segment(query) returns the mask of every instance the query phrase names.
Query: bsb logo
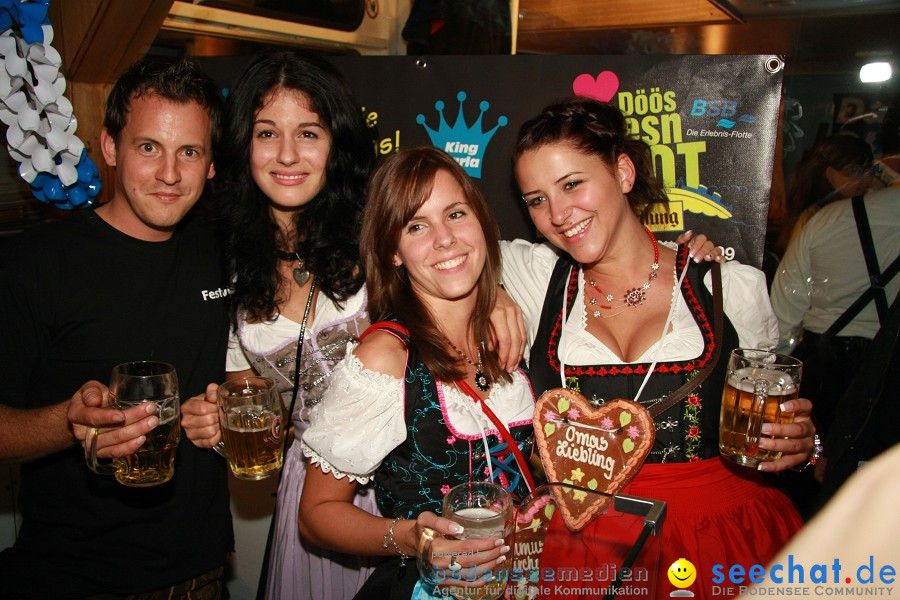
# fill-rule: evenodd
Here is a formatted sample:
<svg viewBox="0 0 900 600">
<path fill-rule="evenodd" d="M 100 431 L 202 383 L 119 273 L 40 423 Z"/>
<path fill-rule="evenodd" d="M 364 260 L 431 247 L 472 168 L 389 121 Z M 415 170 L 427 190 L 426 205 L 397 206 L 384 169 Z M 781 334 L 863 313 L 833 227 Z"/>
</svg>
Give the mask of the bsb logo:
<svg viewBox="0 0 900 600">
<path fill-rule="evenodd" d="M 740 115 L 736 120 L 729 119 L 737 114 L 738 101 L 734 100 L 719 100 L 695 99 L 692 105 L 690 115 L 694 117 L 700 117 L 704 116 L 715 117 L 722 117 L 715 126 L 731 129 L 739 122 L 752 123 L 756 122 L 757 118 L 753 115 L 745 114 Z"/>
</svg>

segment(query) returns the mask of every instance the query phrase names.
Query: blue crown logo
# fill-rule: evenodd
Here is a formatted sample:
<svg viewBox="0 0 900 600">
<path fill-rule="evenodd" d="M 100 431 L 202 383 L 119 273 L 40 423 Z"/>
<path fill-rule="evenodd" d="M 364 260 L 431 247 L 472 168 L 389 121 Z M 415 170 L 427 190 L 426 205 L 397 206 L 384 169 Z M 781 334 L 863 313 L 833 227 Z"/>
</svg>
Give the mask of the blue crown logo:
<svg viewBox="0 0 900 600">
<path fill-rule="evenodd" d="M 425 116 L 421 114 L 417 115 L 416 121 L 425 128 L 434 146 L 446 152 L 458 162 L 471 177 L 481 178 L 481 168 L 485 151 L 488 144 L 498 128 L 507 124 L 508 120 L 506 116 L 500 116 L 497 121 L 497 125 L 488 131 L 482 132 L 482 121 L 484 114 L 490 106 L 488 102 L 483 100 L 479 105 L 480 113 L 471 127 L 466 125 L 463 112 L 463 103 L 467 96 L 463 90 L 456 95 L 460 105 L 456 121 L 451 128 L 445 119 L 443 111 L 445 106 L 444 102 L 439 100 L 434 104 L 439 114 L 440 122 L 438 130 L 431 129 L 425 122 Z"/>
</svg>

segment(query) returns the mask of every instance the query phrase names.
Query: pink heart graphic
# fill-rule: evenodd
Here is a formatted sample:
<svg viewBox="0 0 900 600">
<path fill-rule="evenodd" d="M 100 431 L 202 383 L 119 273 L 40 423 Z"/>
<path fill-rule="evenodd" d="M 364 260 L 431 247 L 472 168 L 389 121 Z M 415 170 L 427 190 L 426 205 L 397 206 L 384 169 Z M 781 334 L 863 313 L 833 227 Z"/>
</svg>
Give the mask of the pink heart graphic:
<svg viewBox="0 0 900 600">
<path fill-rule="evenodd" d="M 572 85 L 574 95 L 587 97 L 606 102 L 613 98 L 619 87 L 619 80 L 616 74 L 610 71 L 603 71 L 597 75 L 596 79 L 591 75 L 586 73 L 582 74 L 575 78 Z"/>
</svg>

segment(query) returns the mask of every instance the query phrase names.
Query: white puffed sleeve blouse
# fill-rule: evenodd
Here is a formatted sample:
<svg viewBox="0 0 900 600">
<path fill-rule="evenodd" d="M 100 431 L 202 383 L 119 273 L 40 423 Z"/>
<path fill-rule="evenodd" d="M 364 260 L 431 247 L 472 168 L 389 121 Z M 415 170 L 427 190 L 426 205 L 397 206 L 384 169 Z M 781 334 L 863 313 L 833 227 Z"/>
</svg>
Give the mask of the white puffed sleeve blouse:
<svg viewBox="0 0 900 600">
<path fill-rule="evenodd" d="M 305 455 L 325 472 L 329 472 L 339 479 L 346 477 L 361 484 L 368 483 L 386 456 L 406 439 L 404 384 L 400 379 L 366 369 L 352 351 L 356 344 L 351 344 L 346 356 L 336 367 L 332 375 L 332 382 L 323 399 L 310 413 L 310 426 L 303 435 L 302 448 Z M 437 389 L 444 418 L 453 437 L 480 441 L 485 436 L 496 434 L 496 429 L 477 404 L 453 384 L 438 381 Z M 486 403 L 502 422 L 511 427 L 532 422 L 534 398 L 528 379 L 517 370 L 511 383 L 498 383 L 493 385 Z"/>
</svg>

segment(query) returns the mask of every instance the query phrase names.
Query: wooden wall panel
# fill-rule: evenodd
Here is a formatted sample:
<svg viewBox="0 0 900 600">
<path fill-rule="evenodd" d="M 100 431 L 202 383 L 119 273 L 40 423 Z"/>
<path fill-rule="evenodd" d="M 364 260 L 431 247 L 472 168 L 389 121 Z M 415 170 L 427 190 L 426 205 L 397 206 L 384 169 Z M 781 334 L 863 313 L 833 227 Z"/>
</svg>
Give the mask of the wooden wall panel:
<svg viewBox="0 0 900 600">
<path fill-rule="evenodd" d="M 54 45 L 63 57 L 67 78 L 73 81 L 96 83 L 110 83 L 133 62 L 145 54 L 155 38 L 174 0 L 78 0 L 77 2 L 67 1 L 57 1 L 50 4 L 50 16 L 56 36 L 61 38 L 61 45 Z"/>
</svg>

